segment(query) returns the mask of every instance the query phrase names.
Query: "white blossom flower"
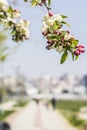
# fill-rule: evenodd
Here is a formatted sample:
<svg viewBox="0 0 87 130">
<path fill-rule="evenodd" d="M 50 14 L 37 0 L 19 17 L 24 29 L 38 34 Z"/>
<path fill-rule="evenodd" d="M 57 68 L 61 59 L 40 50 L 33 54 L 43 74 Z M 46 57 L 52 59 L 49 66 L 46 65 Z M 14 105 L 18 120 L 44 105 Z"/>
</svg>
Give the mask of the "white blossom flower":
<svg viewBox="0 0 87 130">
<path fill-rule="evenodd" d="M 15 18 L 20 18 L 20 12 L 21 11 L 15 10 L 13 14 Z"/>
<path fill-rule="evenodd" d="M 54 15 L 50 17 L 49 14 L 46 14 L 43 18 L 42 24 L 43 24 L 42 28 L 42 32 L 46 32 L 45 33 L 49 30 L 52 34 L 54 32 L 53 27 L 55 21 L 62 22 L 63 19 L 62 19 L 61 15 L 57 14 Z"/>
<path fill-rule="evenodd" d="M 24 20 L 20 20 L 19 24 L 24 27 L 28 27 L 30 23 L 29 21 Z"/>
<path fill-rule="evenodd" d="M 41 32 L 47 33 L 48 29 L 48 26 L 43 26 L 41 30 L 43 31 Z"/>
<path fill-rule="evenodd" d="M 3 24 L 5 28 L 11 28 L 12 26 L 12 25 L 8 23 L 12 22 L 14 25 L 16 22 L 17 21 L 9 17 L 7 19 L 3 19 L 1 20 L 2 24 L 2 26 Z"/>
<path fill-rule="evenodd" d="M 62 46 L 58 46 L 56 49 L 56 52 L 57 50 L 60 54 L 63 50 L 63 47 Z"/>
<path fill-rule="evenodd" d="M 16 20 L 10 17 L 8 17 L 7 20 L 9 22 L 16 23 Z"/>
<path fill-rule="evenodd" d="M 21 34 L 26 35 L 27 39 L 30 35 L 28 28 L 21 26 L 22 27 L 19 26 L 18 30 L 20 30 Z"/>
<path fill-rule="evenodd" d="M 47 13 L 43 18 L 43 21 L 46 21 L 51 18 Z"/>
<path fill-rule="evenodd" d="M 54 24 L 54 20 L 50 19 L 47 21 L 46 20 L 46 24 L 49 26 L 52 26 Z"/>
<path fill-rule="evenodd" d="M 71 40 L 69 39 L 73 38 L 75 37 L 69 34 L 67 32 L 64 37 L 64 40 Z"/>
<path fill-rule="evenodd" d="M 50 33 L 54 33 L 53 27 L 51 25 L 49 28 Z"/>
<path fill-rule="evenodd" d="M 61 15 L 57 14 L 53 15 L 51 18 L 54 20 L 52 21 L 56 21 L 57 19 L 58 22 L 62 22 L 63 19 L 62 19 Z"/>
<path fill-rule="evenodd" d="M 8 5 L 7 1 L 5 0 L 0 0 L 0 8 L 2 8 L 7 5 Z"/>
<path fill-rule="evenodd" d="M 24 29 L 26 37 L 28 38 L 30 35 L 29 30 L 26 28 Z"/>
</svg>

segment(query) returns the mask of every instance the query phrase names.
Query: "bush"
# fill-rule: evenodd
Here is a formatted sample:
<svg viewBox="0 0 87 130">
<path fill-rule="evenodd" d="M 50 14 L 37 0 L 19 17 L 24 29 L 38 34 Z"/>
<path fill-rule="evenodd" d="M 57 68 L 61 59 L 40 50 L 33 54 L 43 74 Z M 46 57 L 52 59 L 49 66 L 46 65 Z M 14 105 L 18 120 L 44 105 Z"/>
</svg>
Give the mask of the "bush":
<svg viewBox="0 0 87 130">
<path fill-rule="evenodd" d="M 84 120 L 78 119 L 76 115 L 73 115 L 69 117 L 69 121 L 72 125 L 77 126 L 82 126 L 82 125 L 84 122 Z"/>
<path fill-rule="evenodd" d="M 6 117 L 14 112 L 13 110 L 6 110 L 4 111 L 0 111 L 0 121 L 3 121 Z"/>
<path fill-rule="evenodd" d="M 78 112 L 79 111 L 81 107 L 87 106 L 87 101 L 58 101 L 56 107 L 56 108 L 65 110 L 69 110 L 74 112 Z"/>
<path fill-rule="evenodd" d="M 58 101 L 56 105 L 56 109 L 57 107 L 61 112 L 68 120 L 73 126 L 76 126 L 82 128 L 82 130 L 87 130 L 87 122 L 85 126 L 85 121 L 81 119 L 79 119 L 77 115 L 78 115 L 78 111 L 79 112 L 81 107 L 87 106 L 87 101 L 82 101 L 78 100 L 76 101 Z"/>
<path fill-rule="evenodd" d="M 18 100 L 14 106 L 15 107 L 22 107 L 26 105 L 27 105 L 28 101 L 26 100 Z"/>
</svg>

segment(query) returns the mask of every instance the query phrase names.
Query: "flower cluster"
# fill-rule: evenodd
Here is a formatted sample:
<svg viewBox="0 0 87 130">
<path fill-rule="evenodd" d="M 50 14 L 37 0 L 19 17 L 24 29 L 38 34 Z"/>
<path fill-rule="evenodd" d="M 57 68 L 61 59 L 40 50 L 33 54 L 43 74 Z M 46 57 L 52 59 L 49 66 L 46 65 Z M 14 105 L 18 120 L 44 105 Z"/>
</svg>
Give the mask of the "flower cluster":
<svg viewBox="0 0 87 130">
<path fill-rule="evenodd" d="M 84 47 L 85 49 L 84 45 L 78 45 L 77 44 L 76 49 L 74 52 L 75 55 L 78 56 L 82 53 L 84 53 L 85 52 Z"/>
<path fill-rule="evenodd" d="M 52 9 L 50 8 L 51 0 L 23 0 L 26 2 L 30 2 L 30 3 L 32 7 L 37 6 L 41 6 L 45 5 L 45 6 L 47 9 L 48 10 Z"/>
<path fill-rule="evenodd" d="M 12 7 L 7 5 L 9 4 L 5 1 L 7 0 L 0 0 L 0 24 L 2 24 L 6 29 L 10 29 L 11 30 L 12 40 L 17 41 L 15 42 L 23 41 L 29 38 L 29 33 L 28 28 L 29 22 L 25 20 L 19 20 L 20 18 L 20 11 L 12 9 Z"/>
<path fill-rule="evenodd" d="M 80 54 L 85 52 L 84 47 L 83 45 L 79 45 L 79 41 L 76 39 L 75 39 L 73 35 L 71 35 L 69 31 L 62 30 L 64 29 L 62 28 L 64 24 L 68 25 L 69 27 L 68 22 L 67 24 L 64 20 L 64 18 L 67 18 L 67 16 L 56 14 L 53 15 L 52 12 L 47 12 L 49 13 L 45 15 L 43 19 L 42 32 L 43 36 L 47 39 L 47 44 L 49 44 L 45 47 L 49 50 L 52 49 L 54 49 L 60 53 L 62 53 L 61 61 L 60 62 L 61 64 L 64 63 L 68 56 L 69 51 L 72 55 L 73 60 L 76 60 Z"/>
</svg>

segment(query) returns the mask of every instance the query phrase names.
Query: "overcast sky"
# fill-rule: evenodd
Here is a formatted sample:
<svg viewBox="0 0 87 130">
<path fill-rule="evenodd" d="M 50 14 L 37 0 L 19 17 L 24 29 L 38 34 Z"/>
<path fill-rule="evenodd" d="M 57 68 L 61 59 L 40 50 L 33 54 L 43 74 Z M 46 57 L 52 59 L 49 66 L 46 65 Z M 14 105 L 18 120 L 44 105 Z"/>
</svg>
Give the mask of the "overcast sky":
<svg viewBox="0 0 87 130">
<path fill-rule="evenodd" d="M 19 3 L 21 2 L 19 0 L 18 5 L 14 6 L 15 8 L 19 8 L 21 11 L 23 19 L 26 19 L 30 21 L 30 28 L 29 26 L 30 32 L 30 40 L 20 44 L 18 48 L 15 53 L 8 58 L 6 63 L 4 64 L 5 70 L 5 74 L 15 74 L 15 69 L 18 65 L 22 73 L 23 73 L 29 77 L 39 76 L 42 75 L 47 74 L 53 76 L 57 76 L 61 75 L 65 73 L 80 74 L 87 74 L 87 0 L 80 1 L 78 0 L 53 0 L 52 5 L 52 11 L 57 14 L 57 13 L 67 15 L 68 17 L 69 18 L 65 20 L 71 25 L 70 31 L 72 35 L 73 33 L 74 35 L 78 40 L 79 38 L 80 43 L 85 45 L 86 50 L 85 54 L 80 55 L 79 59 L 78 60 L 73 62 L 70 54 L 68 60 L 62 65 L 60 65 L 60 55 L 54 50 L 49 50 L 51 51 L 46 50 L 45 45 L 46 47 L 46 40 L 44 39 L 43 38 L 41 34 L 41 28 L 42 18 L 47 12 L 45 8 L 43 7 L 36 7 L 32 8 L 27 4 L 23 2 Z M 7 42 L 11 47 L 12 47 L 16 45 L 16 43 L 12 42 L 9 38 Z M 22 1 L 24 0 L 20 0 Z"/>
</svg>

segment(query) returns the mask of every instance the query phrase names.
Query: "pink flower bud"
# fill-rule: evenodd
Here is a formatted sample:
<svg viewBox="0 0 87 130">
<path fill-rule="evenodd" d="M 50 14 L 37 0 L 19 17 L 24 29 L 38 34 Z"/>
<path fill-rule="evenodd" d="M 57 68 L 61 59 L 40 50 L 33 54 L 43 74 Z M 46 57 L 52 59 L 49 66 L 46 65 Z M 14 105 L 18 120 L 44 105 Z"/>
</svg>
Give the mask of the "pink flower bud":
<svg viewBox="0 0 87 130">
<path fill-rule="evenodd" d="M 58 31 L 56 30 L 55 29 L 54 34 L 58 34 Z"/>
<path fill-rule="evenodd" d="M 47 2 L 45 1 L 47 0 L 42 0 L 43 3 Z"/>
<path fill-rule="evenodd" d="M 85 48 L 85 46 L 83 45 L 76 45 L 76 48 Z"/>
<path fill-rule="evenodd" d="M 64 38 L 63 39 L 62 37 L 61 42 L 64 42 Z"/>
<path fill-rule="evenodd" d="M 86 52 L 85 51 L 84 49 L 80 48 L 77 49 L 77 50 L 82 53 Z"/>
<path fill-rule="evenodd" d="M 81 53 L 84 53 L 86 51 L 84 50 L 80 50 Z"/>
<path fill-rule="evenodd" d="M 76 45 L 76 48 L 79 48 L 79 45 Z"/>
<path fill-rule="evenodd" d="M 83 45 L 79 45 L 79 47 L 84 48 L 86 47 Z"/>
<path fill-rule="evenodd" d="M 50 49 L 51 45 L 47 45 L 46 48 L 46 49 L 50 50 L 51 48 Z"/>
<path fill-rule="evenodd" d="M 42 32 L 42 35 L 46 36 L 48 34 L 46 32 Z"/>
<path fill-rule="evenodd" d="M 47 41 L 48 44 L 51 44 L 54 43 L 50 40 Z"/>
<path fill-rule="evenodd" d="M 80 51 L 76 50 L 75 49 L 74 53 L 77 57 L 78 56 L 80 55 Z"/>
<path fill-rule="evenodd" d="M 18 13 L 19 11 L 20 10 L 15 10 L 13 11 Z"/>
<path fill-rule="evenodd" d="M 70 44 L 68 41 L 66 44 L 69 48 Z"/>
<path fill-rule="evenodd" d="M 52 14 L 54 13 L 50 12 L 47 14 L 51 17 L 54 15 Z"/>
<path fill-rule="evenodd" d="M 67 31 L 68 34 L 71 32 Z"/>
<path fill-rule="evenodd" d="M 60 37 L 62 34 L 62 32 L 59 32 Z"/>
</svg>

